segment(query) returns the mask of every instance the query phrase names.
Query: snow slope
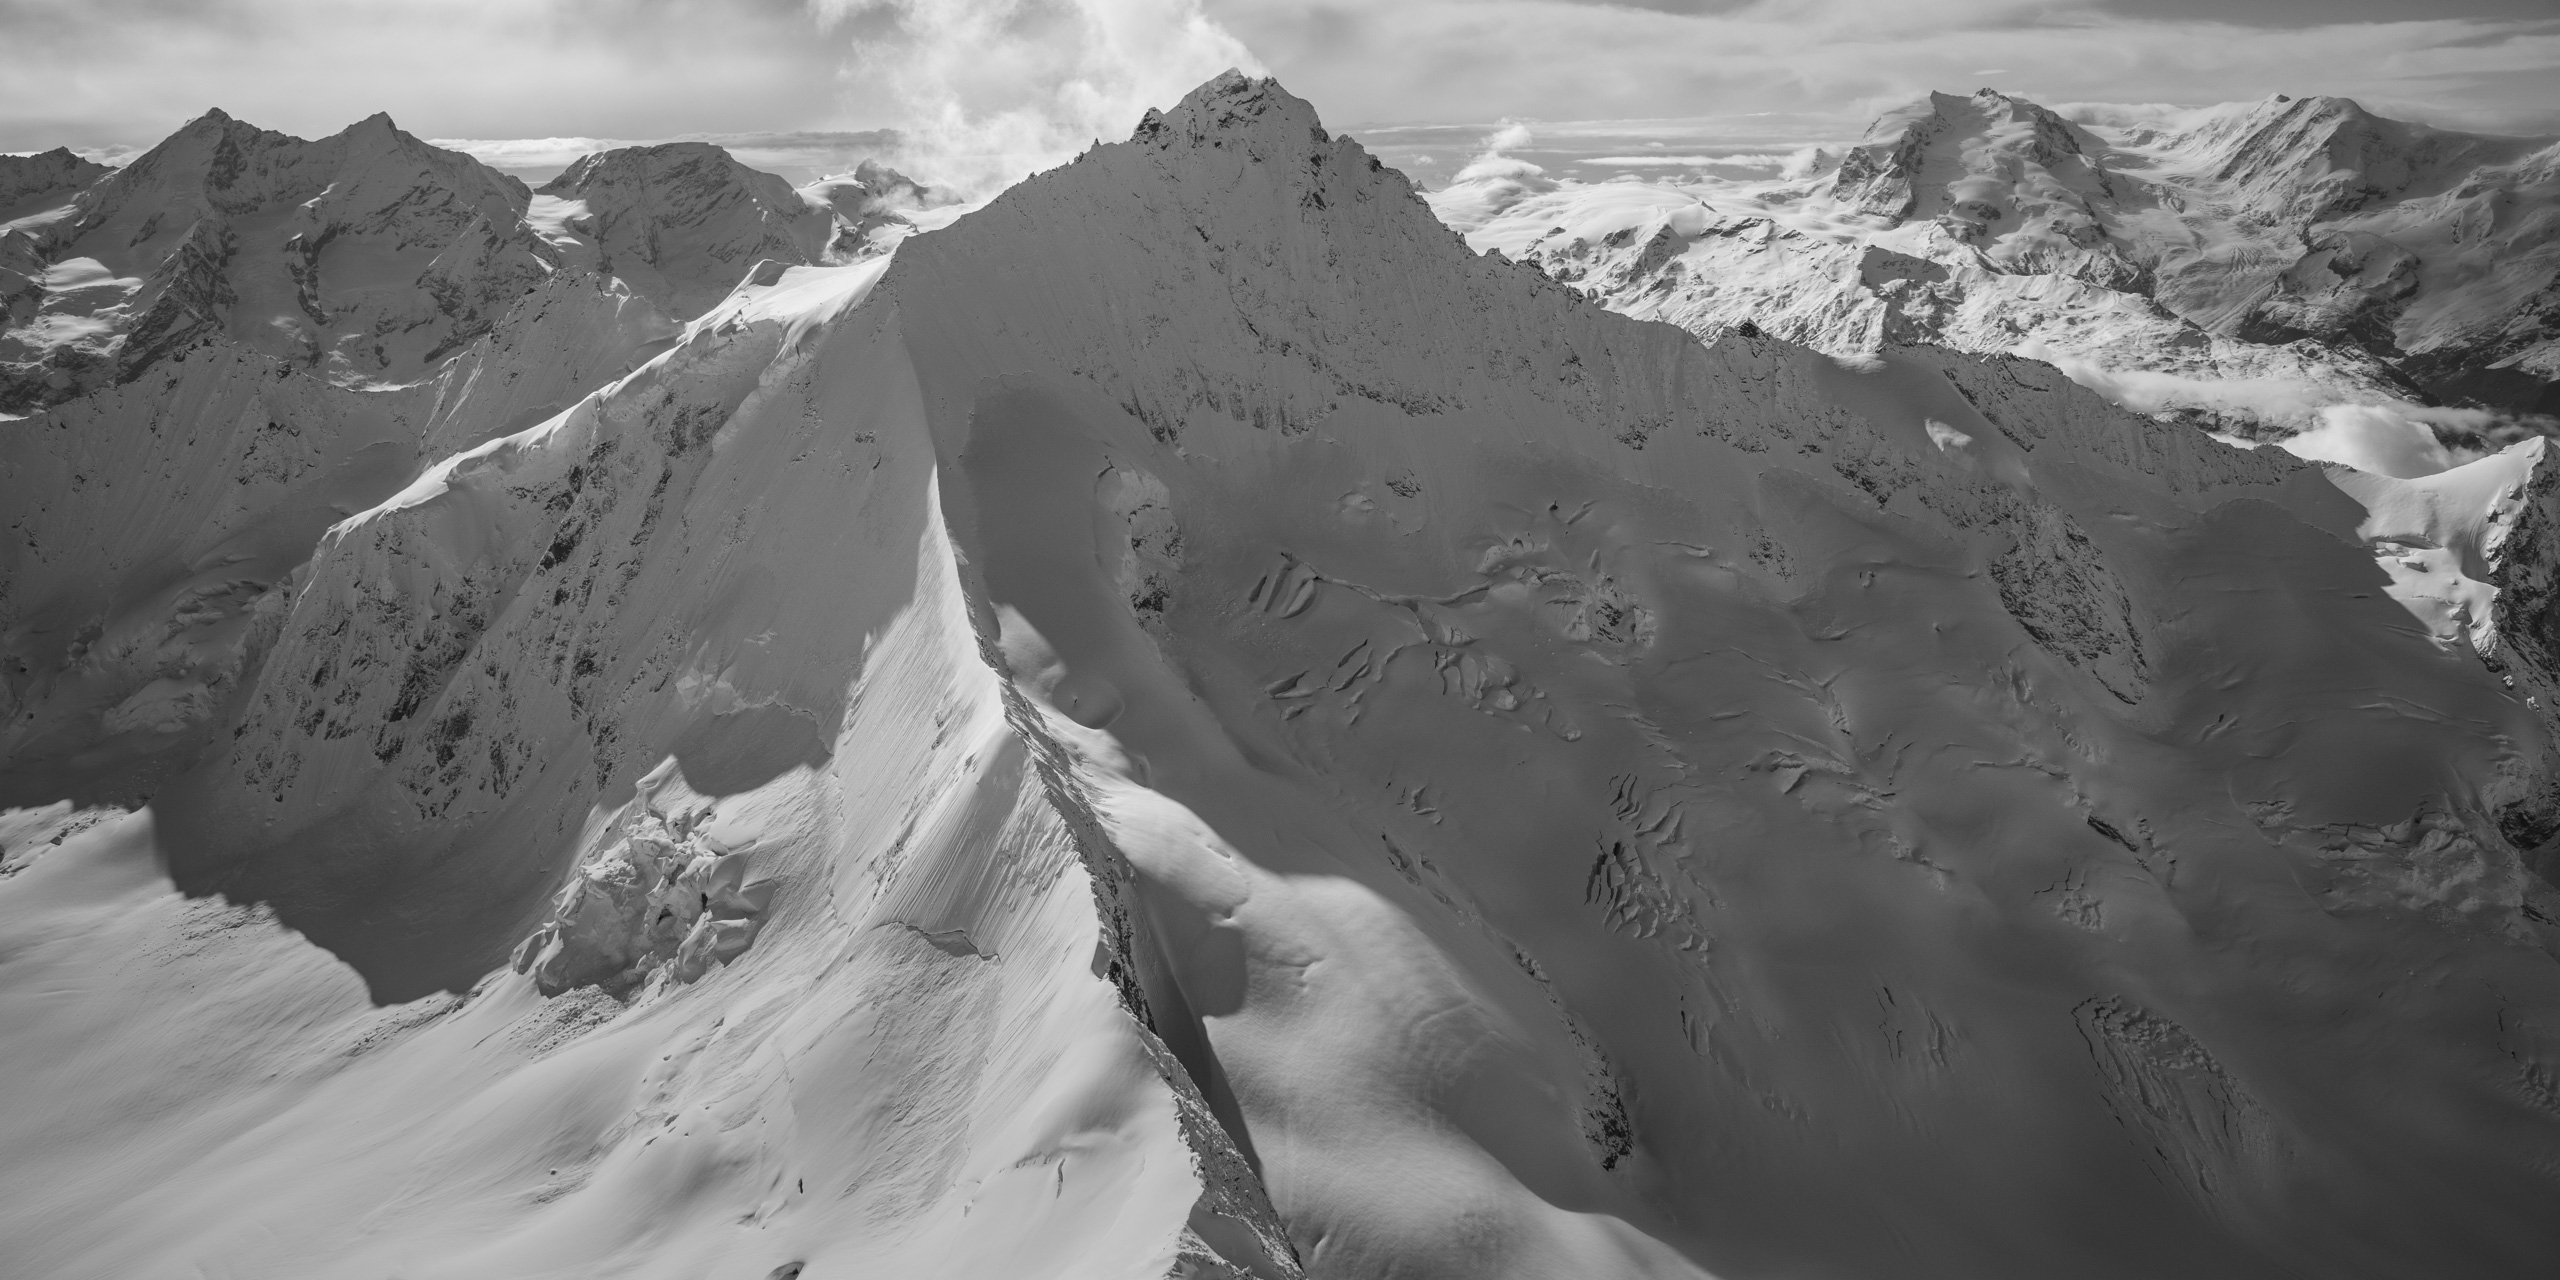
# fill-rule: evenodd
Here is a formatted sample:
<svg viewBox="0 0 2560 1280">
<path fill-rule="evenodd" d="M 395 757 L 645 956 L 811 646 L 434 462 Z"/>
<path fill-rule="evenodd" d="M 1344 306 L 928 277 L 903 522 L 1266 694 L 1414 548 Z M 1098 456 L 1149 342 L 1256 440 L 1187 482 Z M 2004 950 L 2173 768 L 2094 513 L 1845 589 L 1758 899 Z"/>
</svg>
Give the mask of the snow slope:
<svg viewBox="0 0 2560 1280">
<path fill-rule="evenodd" d="M 124 815 L 39 789 L 0 826 L 0 1243 L 42 1274 L 1217 1277 L 2529 1275 L 2560 1244 L 2545 1208 L 2560 1172 L 2560 902 L 2550 634 L 2560 501 L 2537 442 L 2416 480 L 2354 474 L 2131 415 L 2037 362 L 1924 348 L 1847 361 L 1761 333 L 1703 344 L 1460 242 L 1405 183 L 1271 82 L 1225 75 L 1113 143 L 863 263 L 757 266 L 660 356 L 536 425 L 473 441 L 330 529 L 274 602 L 196 763 Z"/>
<path fill-rule="evenodd" d="M 2560 366 L 2551 320 L 2560 280 L 2560 147 L 2551 140 L 2469 136 L 2376 117 L 2344 98 L 2283 98 L 2189 112 L 2133 108 L 2074 108 L 2075 119 L 1988 88 L 1966 97 L 1938 93 L 1883 117 L 1825 170 L 1794 179 L 1558 183 L 1517 162 L 1481 161 L 1431 200 L 1475 245 L 1534 262 L 1621 311 L 1680 324 L 1708 338 L 1744 324 L 1841 354 L 1915 341 L 2052 358 L 2124 403 L 2255 436 L 2292 434 L 2337 404 L 2448 404 L 2550 414 Z"/>
</svg>

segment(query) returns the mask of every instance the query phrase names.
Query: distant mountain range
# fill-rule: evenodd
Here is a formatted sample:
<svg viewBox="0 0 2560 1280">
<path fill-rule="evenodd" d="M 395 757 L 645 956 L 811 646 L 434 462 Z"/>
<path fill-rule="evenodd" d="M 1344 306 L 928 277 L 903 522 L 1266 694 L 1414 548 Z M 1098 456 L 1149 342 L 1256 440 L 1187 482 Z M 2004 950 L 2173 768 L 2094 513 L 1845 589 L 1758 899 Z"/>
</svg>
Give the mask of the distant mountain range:
<svg viewBox="0 0 2560 1280">
<path fill-rule="evenodd" d="M 217 335 L 343 388 L 385 388 L 418 383 L 446 359 L 499 328 L 509 313 L 556 278 L 593 278 L 591 288 L 622 287 L 677 322 L 700 313 L 760 259 L 796 264 L 854 260 L 885 248 L 936 195 L 876 164 L 798 191 L 702 142 L 628 148 L 585 157 L 537 192 L 465 155 L 423 143 L 379 115 L 315 142 L 259 129 L 214 110 L 119 169 L 109 170 L 61 152 L 0 159 L 0 306 L 0 412 L 23 412 L 138 376 L 165 357 Z"/>
<path fill-rule="evenodd" d="M 1843 355 L 1913 342 L 2051 358 L 2123 401 L 2250 437 L 2282 436 L 2308 427 L 2322 406 L 2361 403 L 2464 407 L 2545 416 L 2560 409 L 2560 139 L 2488 138 L 2378 117 L 2345 98 L 2284 97 L 2203 109 L 2081 108 L 2073 118 L 1988 88 L 1967 96 L 1935 94 L 1877 120 L 1863 141 L 1793 177 L 1762 181 L 1556 183 L 1524 165 L 1485 165 L 1430 198 L 1476 244 L 1531 262 L 1613 308 L 1714 336 L 1745 325 Z"/>
</svg>

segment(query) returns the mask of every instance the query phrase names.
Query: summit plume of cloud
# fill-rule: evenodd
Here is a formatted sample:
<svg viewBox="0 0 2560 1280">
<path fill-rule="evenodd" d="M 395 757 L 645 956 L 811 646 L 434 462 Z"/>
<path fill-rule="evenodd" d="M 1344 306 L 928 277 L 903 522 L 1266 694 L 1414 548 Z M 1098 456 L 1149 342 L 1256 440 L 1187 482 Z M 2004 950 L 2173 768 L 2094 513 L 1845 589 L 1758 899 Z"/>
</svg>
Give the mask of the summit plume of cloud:
<svg viewBox="0 0 2560 1280">
<path fill-rule="evenodd" d="M 899 165 L 927 181 L 983 196 L 1033 171 L 1065 161 L 1096 141 L 1122 138 L 1148 108 L 1169 105 L 1198 83 L 1230 67 L 1260 74 L 1266 68 L 1237 38 L 1209 17 L 1197 0 L 811 0 L 822 29 L 843 34 L 852 48 L 844 75 L 895 104 Z"/>
</svg>

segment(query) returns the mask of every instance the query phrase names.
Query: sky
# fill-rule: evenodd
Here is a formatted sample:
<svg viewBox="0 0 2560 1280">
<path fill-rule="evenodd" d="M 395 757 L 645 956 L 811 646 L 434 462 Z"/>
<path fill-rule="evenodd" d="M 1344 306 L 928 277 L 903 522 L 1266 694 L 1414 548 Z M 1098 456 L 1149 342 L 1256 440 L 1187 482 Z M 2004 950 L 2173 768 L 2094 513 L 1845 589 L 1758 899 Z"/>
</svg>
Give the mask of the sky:
<svg viewBox="0 0 2560 1280">
<path fill-rule="evenodd" d="M 2204 104 L 2284 93 L 2349 95 L 2386 114 L 2490 132 L 2560 134 L 2560 0 L 1690 0 L 393 0 L 0 0 L 0 152 L 70 145 L 111 159 L 147 146 L 209 107 L 309 138 L 386 109 L 402 127 L 536 177 L 602 144 L 707 137 L 797 181 L 881 154 L 928 178 L 980 189 L 1070 157 L 1093 139 L 1123 137 L 1143 113 L 1229 65 L 1276 75 L 1328 119 L 1429 183 L 1502 122 L 1528 122 L 1542 147 L 1603 157 L 1643 144 L 1682 153 L 1754 154 L 1853 138 L 1878 111 L 1927 91 L 1994 87 L 2039 101 Z"/>
</svg>

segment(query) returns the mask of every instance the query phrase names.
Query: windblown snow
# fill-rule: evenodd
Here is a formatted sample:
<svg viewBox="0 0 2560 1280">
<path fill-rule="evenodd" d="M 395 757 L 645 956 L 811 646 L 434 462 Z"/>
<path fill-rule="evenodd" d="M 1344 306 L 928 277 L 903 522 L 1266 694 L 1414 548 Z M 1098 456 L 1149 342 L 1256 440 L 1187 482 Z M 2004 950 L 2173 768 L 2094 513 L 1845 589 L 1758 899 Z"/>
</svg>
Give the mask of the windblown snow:
<svg viewBox="0 0 2560 1280">
<path fill-rule="evenodd" d="M 877 169 L 799 192 L 697 144 L 607 152 L 534 193 L 374 121 L 307 143 L 210 115 L 125 170 L 12 169 L 11 419 L 0 423 L 0 1249 L 27 1275 L 834 1277 L 2203 1277 L 2532 1275 L 2560 1244 L 2560 756 L 2560 488 L 2539 438 L 2396 475 L 2232 445 L 1940 328 L 1887 332 L 1933 288 L 1952 317 L 2039 296 L 2198 360 L 2427 386 L 2407 359 L 2251 338 L 2294 267 L 2128 250 L 2091 191 L 2168 193 L 2024 103 L 1950 100 L 2038 169 L 2001 169 L 1924 125 L 1747 216 L 1666 187 L 1560 188 L 1513 202 L 1462 242 L 1409 184 L 1272 82 L 1228 73 L 1110 143 L 929 231 L 914 186 Z M 2217 161 L 2277 217 L 2339 217 L 2335 195 Z M 2409 316 L 2498 311 L 2422 270 Z M 2152 299 L 2174 279 L 2248 305 L 2197 319 Z M 2266 131 L 2259 116 L 2213 116 L 2157 155 Z M 1766 250 L 1804 280 L 1715 265 Z M 2530 365 L 2542 337 L 2463 356 Z"/>
</svg>

